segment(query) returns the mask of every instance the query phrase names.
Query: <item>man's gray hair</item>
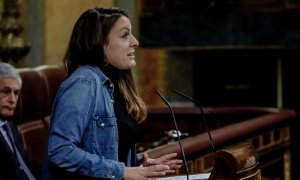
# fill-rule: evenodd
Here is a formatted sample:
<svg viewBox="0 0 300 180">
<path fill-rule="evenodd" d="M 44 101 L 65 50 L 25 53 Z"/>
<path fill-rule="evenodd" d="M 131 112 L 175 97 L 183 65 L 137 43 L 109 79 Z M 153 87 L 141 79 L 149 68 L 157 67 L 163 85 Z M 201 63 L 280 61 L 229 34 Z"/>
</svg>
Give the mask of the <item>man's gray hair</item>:
<svg viewBox="0 0 300 180">
<path fill-rule="evenodd" d="M 5 78 L 12 78 L 18 81 L 21 88 L 22 84 L 22 80 L 19 74 L 19 73 L 15 67 L 8 63 L 0 63 L 0 79 Z"/>
</svg>

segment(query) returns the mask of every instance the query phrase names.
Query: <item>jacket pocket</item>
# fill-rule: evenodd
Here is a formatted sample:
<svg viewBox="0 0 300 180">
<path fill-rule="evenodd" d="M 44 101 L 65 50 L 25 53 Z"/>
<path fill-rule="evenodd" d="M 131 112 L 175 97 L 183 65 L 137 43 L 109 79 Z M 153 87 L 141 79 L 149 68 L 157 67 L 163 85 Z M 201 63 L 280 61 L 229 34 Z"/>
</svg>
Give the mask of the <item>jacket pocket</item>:
<svg viewBox="0 0 300 180">
<path fill-rule="evenodd" d="M 106 153 L 110 152 L 113 153 L 117 152 L 118 144 L 118 135 L 117 122 L 115 117 L 108 117 L 94 116 L 95 128 L 95 136 L 96 148 L 99 154 L 100 153 Z"/>
<path fill-rule="evenodd" d="M 98 128 L 105 129 L 113 126 L 117 126 L 116 118 L 108 117 L 106 117 L 94 116 L 94 120 L 96 121 L 96 124 Z"/>
</svg>

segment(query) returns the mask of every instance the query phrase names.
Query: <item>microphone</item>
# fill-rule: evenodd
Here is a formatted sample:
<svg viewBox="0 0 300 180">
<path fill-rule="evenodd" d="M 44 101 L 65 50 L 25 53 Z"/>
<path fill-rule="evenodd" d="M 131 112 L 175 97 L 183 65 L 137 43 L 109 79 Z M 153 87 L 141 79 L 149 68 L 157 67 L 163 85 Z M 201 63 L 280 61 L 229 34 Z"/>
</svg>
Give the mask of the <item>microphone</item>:
<svg viewBox="0 0 300 180">
<path fill-rule="evenodd" d="M 183 159 L 186 172 L 187 180 L 189 180 L 189 172 L 186 159 L 183 148 L 181 142 L 179 131 L 177 125 L 177 123 L 175 117 L 174 112 L 170 104 L 169 103 L 157 89 L 156 91 L 157 93 L 160 97 L 165 103 L 168 107 L 171 112 L 173 121 L 174 123 L 177 135 L 179 144 Z"/>
<path fill-rule="evenodd" d="M 201 105 L 197 101 L 190 97 L 174 89 L 172 89 L 172 91 L 193 102 L 194 102 L 197 107 L 199 107 L 201 114 L 202 118 L 204 122 L 205 127 L 208 134 L 211 146 L 213 151 L 216 152 L 215 148 L 211 135 L 210 131 L 208 127 L 207 122 L 205 118 L 203 110 Z"/>
</svg>

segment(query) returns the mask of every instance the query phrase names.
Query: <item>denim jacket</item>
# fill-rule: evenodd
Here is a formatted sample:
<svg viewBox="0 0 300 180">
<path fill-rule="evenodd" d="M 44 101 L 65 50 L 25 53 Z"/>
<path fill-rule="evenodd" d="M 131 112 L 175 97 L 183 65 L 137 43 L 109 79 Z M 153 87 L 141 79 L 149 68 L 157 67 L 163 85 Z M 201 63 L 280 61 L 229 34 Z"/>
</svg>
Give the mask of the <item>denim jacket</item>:
<svg viewBox="0 0 300 180">
<path fill-rule="evenodd" d="M 88 65 L 79 68 L 68 77 L 62 84 L 58 92 L 54 103 L 50 127 L 48 149 L 45 164 L 44 179 L 63 179 L 73 176 L 83 179 L 103 178 L 114 179 L 123 179 L 125 164 L 118 161 L 118 128 L 113 106 L 113 95 L 114 85 L 103 73 L 98 67 Z M 131 161 L 132 157 L 127 157 Z"/>
</svg>

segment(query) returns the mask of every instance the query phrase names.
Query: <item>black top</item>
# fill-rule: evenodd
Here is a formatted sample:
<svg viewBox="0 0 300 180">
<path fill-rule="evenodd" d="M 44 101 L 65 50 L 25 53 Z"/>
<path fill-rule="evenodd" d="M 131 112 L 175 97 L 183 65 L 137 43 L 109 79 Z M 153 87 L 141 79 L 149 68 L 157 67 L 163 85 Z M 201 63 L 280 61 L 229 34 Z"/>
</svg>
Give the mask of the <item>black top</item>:
<svg viewBox="0 0 300 180">
<path fill-rule="evenodd" d="M 135 145 L 141 136 L 141 130 L 138 122 L 129 115 L 128 115 L 125 104 L 124 99 L 120 93 L 118 88 L 116 87 L 114 94 L 114 106 L 115 114 L 117 118 L 118 127 L 119 135 L 119 161 L 124 162 L 126 165 L 128 154 L 130 149 L 135 147 Z"/>
</svg>

